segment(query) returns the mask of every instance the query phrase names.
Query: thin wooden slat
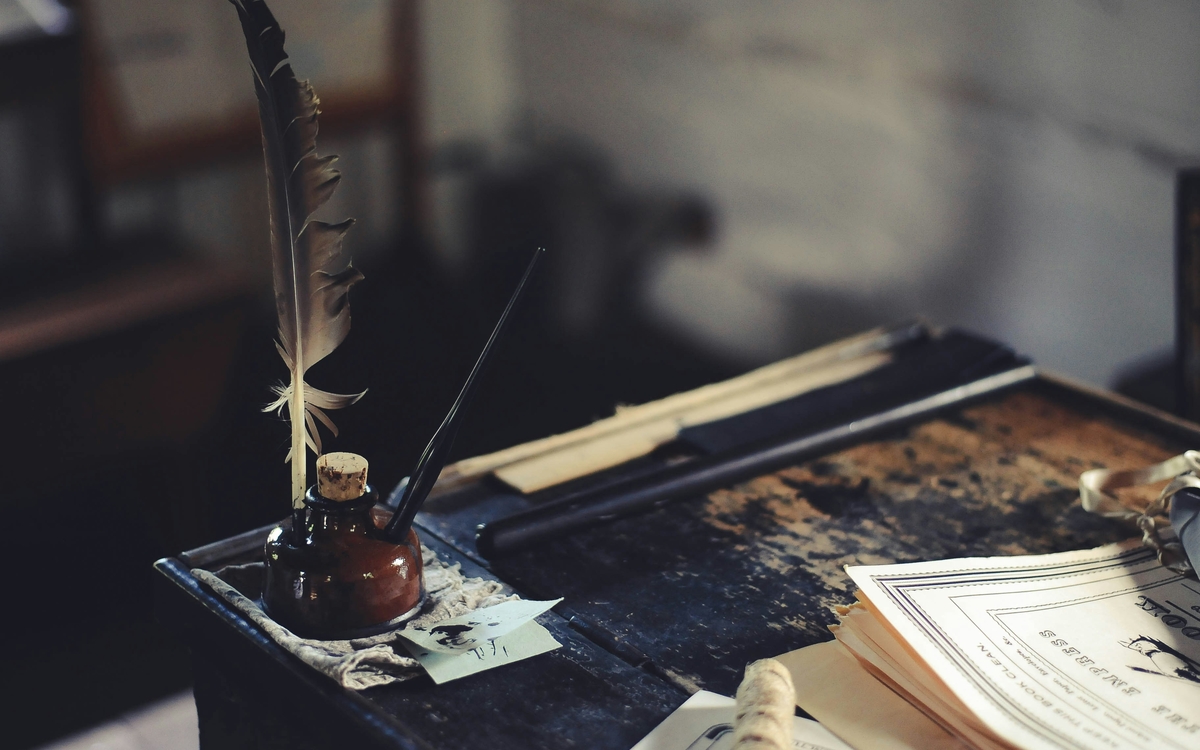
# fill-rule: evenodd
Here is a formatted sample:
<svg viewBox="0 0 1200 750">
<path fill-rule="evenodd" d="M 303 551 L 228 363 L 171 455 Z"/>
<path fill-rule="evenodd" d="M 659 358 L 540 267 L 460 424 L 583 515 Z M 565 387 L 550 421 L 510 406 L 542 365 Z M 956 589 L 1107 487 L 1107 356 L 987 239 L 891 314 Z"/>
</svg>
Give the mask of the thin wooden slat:
<svg viewBox="0 0 1200 750">
<path fill-rule="evenodd" d="M 679 427 L 735 414 L 755 406 L 763 406 L 842 379 L 864 374 L 891 361 L 885 350 L 892 341 L 892 331 L 874 329 L 727 380 L 637 406 L 620 408 L 615 415 L 581 428 L 486 455 L 463 460 L 443 469 L 434 495 L 443 494 L 494 473 L 523 491 L 530 491 L 616 465 L 645 454 L 676 436 Z M 529 462 L 523 470 L 516 467 L 521 462 Z"/>
</svg>

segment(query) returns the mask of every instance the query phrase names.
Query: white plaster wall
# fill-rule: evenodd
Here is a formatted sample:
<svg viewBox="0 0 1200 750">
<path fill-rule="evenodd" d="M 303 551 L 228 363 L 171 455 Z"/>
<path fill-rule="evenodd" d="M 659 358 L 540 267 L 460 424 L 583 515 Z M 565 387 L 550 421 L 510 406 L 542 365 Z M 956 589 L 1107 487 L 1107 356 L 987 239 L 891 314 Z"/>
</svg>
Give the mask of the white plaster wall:
<svg viewBox="0 0 1200 750">
<path fill-rule="evenodd" d="M 425 0 L 425 50 L 431 121 L 433 138 L 471 136 L 497 144 L 517 125 L 539 136 L 582 134 L 608 150 L 625 179 L 637 185 L 693 188 L 709 196 L 718 210 L 722 236 L 708 257 L 681 254 L 662 262 L 649 281 L 646 297 L 658 317 L 708 346 L 749 363 L 771 359 L 852 330 L 921 313 L 1001 338 L 1048 366 L 1103 384 L 1125 363 L 1172 346 L 1172 191 L 1174 168 L 1200 162 L 1200 5 L 1188 0 L 1011 0 L 1000 3 L 924 0 L 606 0 Z"/>
<path fill-rule="evenodd" d="M 424 127 L 426 137 L 436 145 L 463 139 L 476 139 L 494 147 L 501 147 L 511 127 L 518 101 L 516 72 L 511 47 L 514 36 L 511 0 L 424 0 L 419 7 L 419 22 L 423 45 L 421 65 Z"/>
</svg>

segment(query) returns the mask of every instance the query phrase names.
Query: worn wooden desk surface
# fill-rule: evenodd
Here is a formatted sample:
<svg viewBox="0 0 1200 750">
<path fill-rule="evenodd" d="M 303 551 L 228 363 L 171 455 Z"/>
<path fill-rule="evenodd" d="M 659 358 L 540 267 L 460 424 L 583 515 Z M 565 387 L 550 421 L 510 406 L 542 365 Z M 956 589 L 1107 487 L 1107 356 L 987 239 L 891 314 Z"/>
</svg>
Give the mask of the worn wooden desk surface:
<svg viewBox="0 0 1200 750">
<path fill-rule="evenodd" d="M 543 620 L 566 648 L 525 662 L 438 687 L 426 679 L 351 695 L 293 660 L 197 584 L 180 560 L 161 561 L 163 620 L 184 630 L 196 656 L 198 701 L 205 747 L 325 746 L 355 742 L 384 747 L 563 747 L 628 748 L 697 688 L 733 694 L 745 663 L 828 639 L 833 604 L 849 602 L 853 592 L 841 566 L 975 555 L 1039 553 L 1089 547 L 1134 536 L 1129 527 L 1082 512 L 1075 488 L 1079 472 L 1089 468 L 1134 466 L 1154 462 L 1198 444 L 1200 429 L 1041 378 L 990 398 L 711 494 L 677 502 L 498 561 L 487 570 L 526 596 L 566 600 Z M 529 505 L 526 499 L 480 486 L 441 499 L 418 518 L 428 543 L 472 569 L 474 524 Z"/>
</svg>

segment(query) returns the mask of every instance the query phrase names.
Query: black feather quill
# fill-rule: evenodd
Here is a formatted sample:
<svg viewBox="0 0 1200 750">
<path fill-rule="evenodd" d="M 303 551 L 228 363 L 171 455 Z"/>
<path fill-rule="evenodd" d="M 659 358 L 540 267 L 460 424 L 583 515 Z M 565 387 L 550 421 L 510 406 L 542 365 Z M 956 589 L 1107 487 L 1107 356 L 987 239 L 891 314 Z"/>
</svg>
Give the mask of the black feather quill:
<svg viewBox="0 0 1200 750">
<path fill-rule="evenodd" d="M 278 315 L 278 351 L 291 372 L 289 384 L 275 388 L 278 399 L 266 409 L 287 409 L 292 429 L 291 448 L 286 459 L 291 462 L 293 508 L 302 507 L 306 484 L 306 444 L 319 454 L 322 448 L 316 422 L 320 421 L 336 435 L 336 428 L 325 412 L 347 406 L 363 394 L 334 394 L 306 385 L 305 372 L 343 343 L 351 325 L 347 291 L 362 277 L 342 248 L 342 239 L 354 220 L 331 224 L 310 219 L 314 212 L 330 198 L 341 178 L 333 167 L 337 156 L 319 156 L 316 151 L 319 100 L 307 81 L 297 81 L 284 50 L 284 33 L 263 0 L 230 0 L 237 10 L 247 44 L 259 108 L 267 177 L 276 308 Z"/>
</svg>

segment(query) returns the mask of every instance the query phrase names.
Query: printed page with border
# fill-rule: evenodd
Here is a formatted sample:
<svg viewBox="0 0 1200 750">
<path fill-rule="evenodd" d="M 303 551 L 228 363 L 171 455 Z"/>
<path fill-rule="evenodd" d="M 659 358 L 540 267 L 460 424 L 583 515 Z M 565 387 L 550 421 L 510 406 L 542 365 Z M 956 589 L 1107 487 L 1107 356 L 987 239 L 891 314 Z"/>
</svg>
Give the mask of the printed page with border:
<svg viewBox="0 0 1200 750">
<path fill-rule="evenodd" d="M 1185 750 L 1200 747 L 1200 584 L 1160 566 L 1152 551 L 1131 542 L 1091 550 L 1035 556 L 957 559 L 946 561 L 846 568 L 869 608 L 989 727 L 1002 739 L 1020 748 L 1175 748 Z"/>
</svg>

